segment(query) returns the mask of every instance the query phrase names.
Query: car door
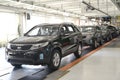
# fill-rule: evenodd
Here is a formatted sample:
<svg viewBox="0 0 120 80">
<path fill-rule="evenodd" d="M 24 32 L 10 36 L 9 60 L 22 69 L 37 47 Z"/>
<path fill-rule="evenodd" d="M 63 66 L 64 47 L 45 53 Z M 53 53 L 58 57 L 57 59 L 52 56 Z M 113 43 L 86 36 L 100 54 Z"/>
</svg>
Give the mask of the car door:
<svg viewBox="0 0 120 80">
<path fill-rule="evenodd" d="M 78 33 L 76 32 L 74 27 L 76 26 L 73 25 L 66 25 L 67 31 L 68 29 L 69 39 L 70 43 L 68 44 L 70 44 L 68 48 L 68 52 L 70 53 L 75 52 L 77 48 L 76 48 L 78 43 L 79 37 L 78 38 Z"/>
<path fill-rule="evenodd" d="M 67 29 L 66 26 L 67 25 L 62 25 L 60 29 L 60 41 L 62 50 L 63 56 L 67 55 L 69 51 L 68 51 L 70 44 L 70 34 L 69 34 Z"/>
</svg>

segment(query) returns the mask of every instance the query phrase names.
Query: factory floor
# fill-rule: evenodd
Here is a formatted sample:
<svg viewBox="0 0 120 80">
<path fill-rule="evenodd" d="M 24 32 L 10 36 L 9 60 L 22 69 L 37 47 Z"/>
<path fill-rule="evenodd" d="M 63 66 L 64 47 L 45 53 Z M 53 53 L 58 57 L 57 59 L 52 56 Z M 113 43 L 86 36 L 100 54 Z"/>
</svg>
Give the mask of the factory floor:
<svg viewBox="0 0 120 80">
<path fill-rule="evenodd" d="M 95 49 L 93 49 L 89 47 L 84 47 L 82 57 L 78 59 L 75 58 L 73 54 L 70 55 L 63 58 L 59 70 L 54 71 L 48 70 L 50 69 L 46 66 L 42 66 L 24 65 L 20 68 L 15 68 L 8 63 L 4 58 L 5 51 L 4 53 L 5 49 L 6 48 L 1 48 L 0 51 L 0 80 L 120 80 L 120 44 L 120 37 L 118 37 L 114 39 Z"/>
<path fill-rule="evenodd" d="M 64 71 L 65 72 L 66 70 L 66 73 L 58 78 L 58 80 L 120 80 L 120 37 L 116 38 L 100 47 L 90 52 L 79 59 L 71 63 L 60 69 L 60 71 Z"/>
</svg>

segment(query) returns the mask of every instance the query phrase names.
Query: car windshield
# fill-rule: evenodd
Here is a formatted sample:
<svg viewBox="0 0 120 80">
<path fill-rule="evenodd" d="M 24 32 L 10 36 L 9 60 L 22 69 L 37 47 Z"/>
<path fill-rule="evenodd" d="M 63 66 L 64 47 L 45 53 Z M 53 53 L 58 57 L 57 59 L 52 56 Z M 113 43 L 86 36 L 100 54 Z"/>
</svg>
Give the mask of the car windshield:
<svg viewBox="0 0 120 80">
<path fill-rule="evenodd" d="M 107 28 L 107 26 L 101 26 L 102 31 L 103 30 L 106 30 Z"/>
<path fill-rule="evenodd" d="M 56 26 L 50 25 L 46 25 L 44 26 L 39 26 L 35 27 L 26 34 L 26 36 L 51 36 L 59 34 L 58 33 L 58 27 Z"/>
<path fill-rule="evenodd" d="M 94 28 L 92 27 L 81 27 L 81 31 L 84 32 L 90 32 L 94 31 Z"/>
</svg>

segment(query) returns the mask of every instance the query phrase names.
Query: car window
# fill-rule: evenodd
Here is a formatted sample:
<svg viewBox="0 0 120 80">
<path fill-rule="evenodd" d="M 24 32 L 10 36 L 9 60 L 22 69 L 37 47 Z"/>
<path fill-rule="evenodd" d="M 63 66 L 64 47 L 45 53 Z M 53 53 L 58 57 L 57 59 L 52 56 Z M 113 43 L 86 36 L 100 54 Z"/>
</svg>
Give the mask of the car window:
<svg viewBox="0 0 120 80">
<path fill-rule="evenodd" d="M 67 26 L 69 34 L 70 33 L 75 32 L 73 27 L 71 26 Z"/>
<path fill-rule="evenodd" d="M 64 26 L 62 26 L 60 30 L 61 33 L 66 33 L 67 31 L 66 27 Z"/>
<path fill-rule="evenodd" d="M 38 34 L 40 28 L 38 27 L 34 28 L 32 28 L 34 29 L 30 31 L 29 34 L 26 35 L 33 36 L 34 36 Z"/>
<path fill-rule="evenodd" d="M 107 28 L 107 26 L 101 26 L 102 31 L 103 30 L 106 30 Z"/>
<path fill-rule="evenodd" d="M 96 26 L 96 30 L 99 31 L 101 30 L 100 27 Z"/>
<path fill-rule="evenodd" d="M 48 36 L 57 35 L 58 33 L 58 27 L 51 25 L 47 25 L 45 26 L 38 26 L 35 28 L 34 28 L 27 33 L 28 36 Z"/>
</svg>

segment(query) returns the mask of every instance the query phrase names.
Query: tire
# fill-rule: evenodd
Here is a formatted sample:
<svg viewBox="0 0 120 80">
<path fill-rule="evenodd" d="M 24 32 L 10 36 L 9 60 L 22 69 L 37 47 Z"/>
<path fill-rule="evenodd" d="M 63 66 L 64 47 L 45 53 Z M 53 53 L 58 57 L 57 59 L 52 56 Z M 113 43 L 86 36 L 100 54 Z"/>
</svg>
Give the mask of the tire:
<svg viewBox="0 0 120 80">
<path fill-rule="evenodd" d="M 109 37 L 109 40 L 112 40 L 113 38 L 111 34 Z"/>
<path fill-rule="evenodd" d="M 76 58 L 80 58 L 82 54 L 82 44 L 79 44 L 77 50 L 74 54 Z"/>
<path fill-rule="evenodd" d="M 106 38 L 106 42 L 110 41 L 110 37 L 107 36 Z"/>
<path fill-rule="evenodd" d="M 94 49 L 96 48 L 101 44 L 95 39 L 94 38 L 92 46 Z"/>
<path fill-rule="evenodd" d="M 103 37 L 100 41 L 100 45 L 103 45 L 104 44 L 104 40 Z"/>
<path fill-rule="evenodd" d="M 60 51 L 56 50 L 54 50 L 51 57 L 50 63 L 48 64 L 48 68 L 52 70 L 57 70 L 59 67 L 61 62 L 61 58 Z"/>
<path fill-rule="evenodd" d="M 10 64 L 13 66 L 17 68 L 20 68 L 21 66 L 21 64 Z"/>
</svg>

